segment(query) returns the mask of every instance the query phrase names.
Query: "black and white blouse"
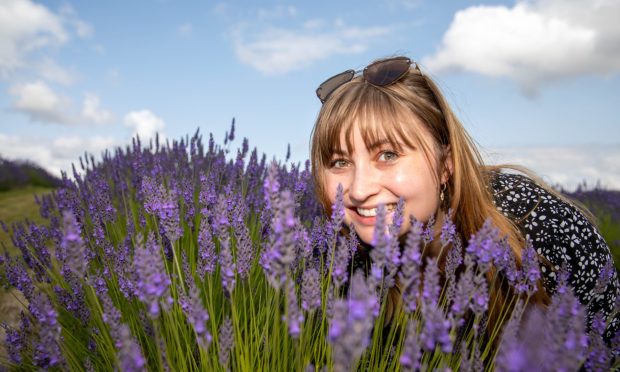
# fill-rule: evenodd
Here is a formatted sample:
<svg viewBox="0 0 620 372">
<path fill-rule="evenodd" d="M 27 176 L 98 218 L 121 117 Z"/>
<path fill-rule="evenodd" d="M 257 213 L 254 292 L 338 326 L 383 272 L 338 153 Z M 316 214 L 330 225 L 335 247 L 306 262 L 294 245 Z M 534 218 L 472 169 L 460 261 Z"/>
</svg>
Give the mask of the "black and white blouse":
<svg viewBox="0 0 620 372">
<path fill-rule="evenodd" d="M 543 283 L 549 294 L 553 295 L 557 285 L 556 271 L 564 265 L 569 271 L 569 282 L 580 302 L 586 306 L 589 326 L 594 315 L 600 312 L 606 317 L 613 311 L 617 298 L 620 294 L 617 274 L 615 270 L 604 291 L 597 295 L 595 289 L 601 271 L 611 258 L 609 247 L 597 229 L 577 208 L 549 192 L 529 178 L 521 175 L 500 173 L 493 176 L 490 184 L 497 209 L 517 224 L 526 238 L 530 240 L 540 256 L 544 257 L 552 265 L 553 269 L 541 264 Z M 607 328 L 605 337 L 608 341 L 616 332 L 620 324 L 620 320 L 617 315 Z"/>
</svg>

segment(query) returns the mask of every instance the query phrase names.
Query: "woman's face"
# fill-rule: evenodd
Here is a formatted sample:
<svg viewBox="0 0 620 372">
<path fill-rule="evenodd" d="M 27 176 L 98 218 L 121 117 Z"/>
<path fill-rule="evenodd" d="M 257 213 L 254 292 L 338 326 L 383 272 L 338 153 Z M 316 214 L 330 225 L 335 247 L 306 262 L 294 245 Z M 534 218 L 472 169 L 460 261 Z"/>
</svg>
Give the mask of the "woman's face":
<svg viewBox="0 0 620 372">
<path fill-rule="evenodd" d="M 337 185 L 342 183 L 345 209 L 345 221 L 348 225 L 353 224 L 358 235 L 362 241 L 371 244 L 373 238 L 377 206 L 383 203 L 387 208 L 387 222 L 391 223 L 395 207 L 401 196 L 404 200 L 404 220 L 399 235 L 405 234 L 410 229 L 410 214 L 420 221 L 427 221 L 436 211 L 439 205 L 439 184 L 437 183 L 436 154 L 432 152 L 430 164 L 421 148 L 407 147 L 401 137 L 397 137 L 401 145 L 399 149 L 393 148 L 387 140 L 381 140 L 367 148 L 358 125 L 354 123 L 352 142 L 353 150 L 347 149 L 344 133 L 339 137 L 343 153 L 335 153 L 325 171 L 326 191 L 332 206 L 335 202 Z M 420 134 L 427 143 L 431 143 L 430 136 L 425 130 Z M 441 178 L 442 183 L 447 181 L 449 174 L 447 170 Z M 451 164 L 444 169 L 452 169 Z M 418 129 L 423 125 L 416 125 Z"/>
</svg>

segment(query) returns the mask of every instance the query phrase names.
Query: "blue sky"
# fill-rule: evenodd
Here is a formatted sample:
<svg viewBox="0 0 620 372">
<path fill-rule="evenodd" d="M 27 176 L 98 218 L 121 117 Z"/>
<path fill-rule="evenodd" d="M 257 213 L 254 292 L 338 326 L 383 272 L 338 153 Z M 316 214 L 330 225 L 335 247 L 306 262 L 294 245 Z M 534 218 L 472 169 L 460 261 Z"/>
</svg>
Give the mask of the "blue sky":
<svg viewBox="0 0 620 372">
<path fill-rule="evenodd" d="M 403 54 L 419 61 L 424 71 L 435 78 L 490 162 L 511 161 L 529 166 L 548 181 L 571 187 L 584 180 L 620 190 L 620 121 L 616 112 L 620 95 L 620 0 L 442 1 L 420 0 L 326 1 L 186 1 L 162 0 L 60 1 L 0 0 L 0 156 L 33 160 L 55 173 L 66 170 L 85 152 L 99 155 L 104 149 L 127 145 L 135 133 L 148 140 L 156 130 L 168 139 L 178 139 L 199 129 L 204 134 L 211 132 L 220 140 L 235 116 L 238 138 L 248 137 L 251 145 L 273 157 L 283 158 L 290 142 L 293 161 L 304 161 L 308 155 L 308 139 L 320 104 L 314 93 L 316 86 L 329 76 L 350 68 L 360 68 L 379 57 Z"/>
</svg>

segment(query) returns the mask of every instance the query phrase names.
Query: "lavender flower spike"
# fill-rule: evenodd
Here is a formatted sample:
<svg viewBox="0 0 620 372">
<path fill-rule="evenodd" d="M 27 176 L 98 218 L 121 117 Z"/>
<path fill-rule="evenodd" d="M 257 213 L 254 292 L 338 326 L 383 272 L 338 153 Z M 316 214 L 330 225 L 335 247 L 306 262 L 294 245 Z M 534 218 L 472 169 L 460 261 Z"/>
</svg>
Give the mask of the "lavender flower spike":
<svg viewBox="0 0 620 372">
<path fill-rule="evenodd" d="M 78 277 L 83 278 L 86 272 L 88 263 L 85 251 L 84 243 L 80 235 L 80 228 L 72 212 L 66 210 L 63 212 L 64 232 L 61 247 L 64 251 L 66 260 L 65 262 L 66 266 L 62 270 L 72 270 Z"/>
<path fill-rule="evenodd" d="M 305 268 L 302 279 L 301 296 L 301 300 L 302 308 L 307 311 L 311 311 L 317 309 L 321 306 L 321 296 L 320 279 L 318 270 L 313 266 Z"/>
<path fill-rule="evenodd" d="M 228 366 L 230 356 L 230 352 L 234 346 L 234 340 L 233 325 L 231 320 L 229 316 L 226 316 L 223 322 L 220 327 L 219 331 L 218 340 L 218 357 L 219 361 L 222 366 Z"/>
<path fill-rule="evenodd" d="M 269 282 L 274 288 L 279 289 L 285 282 L 287 273 L 295 258 L 295 227 L 297 222 L 294 216 L 294 203 L 292 194 L 288 191 L 283 191 L 277 201 L 276 209 L 272 219 L 272 232 L 267 246 L 263 252 L 260 260 L 266 275 Z"/>
<path fill-rule="evenodd" d="M 138 242 L 134 254 L 134 265 L 138 279 L 136 290 L 138 298 L 147 305 L 149 315 L 153 318 L 157 318 L 160 313 L 160 300 L 163 299 L 169 304 L 173 301 L 170 295 L 169 286 L 171 283 L 170 279 L 166 272 L 160 246 L 156 241 L 153 233 L 150 232 L 146 244 L 142 243 L 142 238 L 138 235 Z"/>
<path fill-rule="evenodd" d="M 287 311 L 285 319 L 288 325 L 289 333 L 292 337 L 296 339 L 299 337 L 301 324 L 304 320 L 304 317 L 302 313 L 299 308 L 297 300 L 295 285 L 292 280 L 287 280 Z"/>
<path fill-rule="evenodd" d="M 40 328 L 38 335 L 38 339 L 35 345 L 34 356 L 35 364 L 39 367 L 46 369 L 50 367 L 59 366 L 64 362 L 61 352 L 59 343 L 61 339 L 61 327 L 58 321 L 58 314 L 47 296 L 39 292 L 29 305 L 29 310 L 38 323 Z"/>
<path fill-rule="evenodd" d="M 400 361 L 403 371 L 409 372 L 409 371 L 413 372 L 420 369 L 420 360 L 422 356 L 422 351 L 419 342 L 417 331 L 417 319 L 411 319 L 408 324 L 406 336 L 403 347 L 403 352 L 400 358 Z"/>
<path fill-rule="evenodd" d="M 331 222 L 333 228 L 336 233 L 341 230 L 342 224 L 344 220 L 344 210 L 343 191 L 343 187 L 340 182 L 337 187 L 335 203 L 332 207 L 332 211 Z"/>
<path fill-rule="evenodd" d="M 403 302 L 407 311 L 414 312 L 417 307 L 418 293 L 420 285 L 420 269 L 422 262 L 422 257 L 420 248 L 422 228 L 422 224 L 417 221 L 413 221 L 412 226 L 408 234 L 401 259 L 401 266 L 398 274 L 403 298 Z"/>
<path fill-rule="evenodd" d="M 361 271 L 356 271 L 351 280 L 350 297 L 346 300 L 337 300 L 334 302 L 333 315 L 329 329 L 328 337 L 333 346 L 334 366 L 334 370 L 349 370 L 367 347 L 370 340 L 370 333 L 373 327 L 374 317 L 373 312 L 377 302 L 374 292 L 369 287 L 366 282 L 364 275 Z"/>
</svg>

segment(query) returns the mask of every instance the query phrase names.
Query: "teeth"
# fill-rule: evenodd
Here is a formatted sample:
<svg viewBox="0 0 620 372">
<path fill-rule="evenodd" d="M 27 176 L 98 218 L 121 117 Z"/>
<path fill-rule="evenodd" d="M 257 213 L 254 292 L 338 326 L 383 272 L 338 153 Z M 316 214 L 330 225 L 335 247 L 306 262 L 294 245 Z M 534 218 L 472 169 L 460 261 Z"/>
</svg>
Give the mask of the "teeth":
<svg viewBox="0 0 620 372">
<path fill-rule="evenodd" d="M 377 208 L 366 209 L 357 207 L 357 210 L 358 214 L 359 214 L 366 217 L 372 217 L 376 216 L 377 210 Z M 389 212 L 393 211 L 397 208 L 395 204 L 387 204 L 386 207 L 386 211 Z"/>
</svg>

